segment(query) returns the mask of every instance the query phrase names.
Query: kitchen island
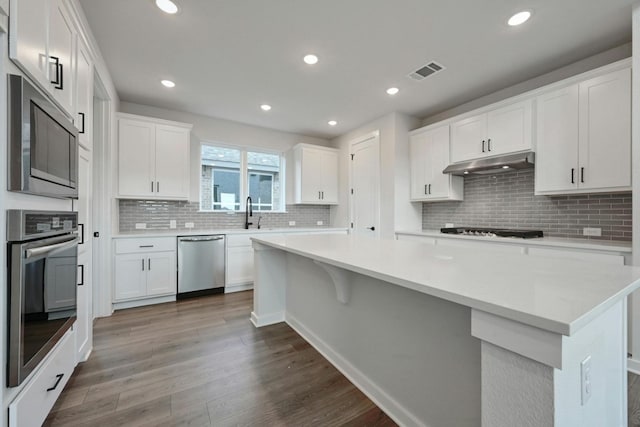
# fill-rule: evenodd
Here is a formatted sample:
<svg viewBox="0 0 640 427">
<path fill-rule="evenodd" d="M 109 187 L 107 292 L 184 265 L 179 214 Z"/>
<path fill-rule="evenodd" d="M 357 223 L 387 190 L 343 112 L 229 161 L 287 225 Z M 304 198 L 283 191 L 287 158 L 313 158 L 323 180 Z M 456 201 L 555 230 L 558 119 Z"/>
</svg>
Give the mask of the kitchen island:
<svg viewBox="0 0 640 427">
<path fill-rule="evenodd" d="M 622 266 L 598 265 L 572 260 L 436 246 L 410 241 L 381 240 L 345 235 L 254 237 L 255 261 L 254 309 L 251 321 L 258 327 L 285 321 L 401 425 L 454 426 L 626 426 L 626 296 L 640 286 L 640 269 Z"/>
</svg>

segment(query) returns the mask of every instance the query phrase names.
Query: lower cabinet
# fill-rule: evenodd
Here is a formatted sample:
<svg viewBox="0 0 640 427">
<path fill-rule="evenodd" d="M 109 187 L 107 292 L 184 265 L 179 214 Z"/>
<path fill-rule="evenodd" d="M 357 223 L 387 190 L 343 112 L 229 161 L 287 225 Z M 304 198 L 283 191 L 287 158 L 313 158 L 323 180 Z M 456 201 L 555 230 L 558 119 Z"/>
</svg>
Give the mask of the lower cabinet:
<svg viewBox="0 0 640 427">
<path fill-rule="evenodd" d="M 22 427 L 41 426 L 61 393 L 72 374 L 76 365 L 76 338 L 74 328 L 69 329 L 49 356 L 44 360 L 42 365 L 30 379 L 25 387 L 9 405 L 9 427 Z"/>
<path fill-rule="evenodd" d="M 114 302 L 136 299 L 176 294 L 177 275 L 176 264 L 176 237 L 158 238 L 123 239 L 117 240 L 115 246 L 114 279 L 115 285 Z"/>
</svg>

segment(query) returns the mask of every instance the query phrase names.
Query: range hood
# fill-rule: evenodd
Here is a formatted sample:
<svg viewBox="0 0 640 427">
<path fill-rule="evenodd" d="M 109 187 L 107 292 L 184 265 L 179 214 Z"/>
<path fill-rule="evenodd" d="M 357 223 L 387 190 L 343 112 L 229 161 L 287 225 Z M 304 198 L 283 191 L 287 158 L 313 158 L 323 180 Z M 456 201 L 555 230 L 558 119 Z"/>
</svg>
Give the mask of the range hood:
<svg viewBox="0 0 640 427">
<path fill-rule="evenodd" d="M 534 167 L 534 152 L 525 152 L 523 153 L 510 154 L 496 157 L 480 159 L 453 164 L 443 170 L 443 174 L 450 174 L 460 176 L 465 176 L 471 174 L 487 174 L 503 172 L 507 172 L 512 170 L 529 169 Z"/>
</svg>

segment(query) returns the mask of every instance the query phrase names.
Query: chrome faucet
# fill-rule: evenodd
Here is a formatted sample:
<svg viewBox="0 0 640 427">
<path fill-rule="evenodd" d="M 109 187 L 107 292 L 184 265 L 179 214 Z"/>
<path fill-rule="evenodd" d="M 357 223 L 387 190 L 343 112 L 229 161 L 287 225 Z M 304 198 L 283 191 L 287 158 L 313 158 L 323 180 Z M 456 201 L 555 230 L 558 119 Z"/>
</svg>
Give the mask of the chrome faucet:
<svg viewBox="0 0 640 427">
<path fill-rule="evenodd" d="M 249 230 L 249 226 L 253 224 L 252 222 L 249 222 L 249 216 L 253 216 L 252 207 L 252 200 L 250 196 L 246 198 L 245 213 L 245 224 L 244 228 Z"/>
</svg>

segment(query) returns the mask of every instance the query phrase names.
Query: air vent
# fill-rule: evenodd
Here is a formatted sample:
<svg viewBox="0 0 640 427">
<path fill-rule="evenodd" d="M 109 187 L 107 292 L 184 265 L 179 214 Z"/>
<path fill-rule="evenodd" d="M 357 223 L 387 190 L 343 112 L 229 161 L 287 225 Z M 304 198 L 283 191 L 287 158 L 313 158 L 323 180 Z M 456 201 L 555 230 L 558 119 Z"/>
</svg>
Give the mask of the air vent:
<svg viewBox="0 0 640 427">
<path fill-rule="evenodd" d="M 409 74 L 409 77 L 415 80 L 419 81 L 424 79 L 445 69 L 443 65 L 438 63 L 434 61 L 432 61 L 417 70 Z"/>
</svg>

